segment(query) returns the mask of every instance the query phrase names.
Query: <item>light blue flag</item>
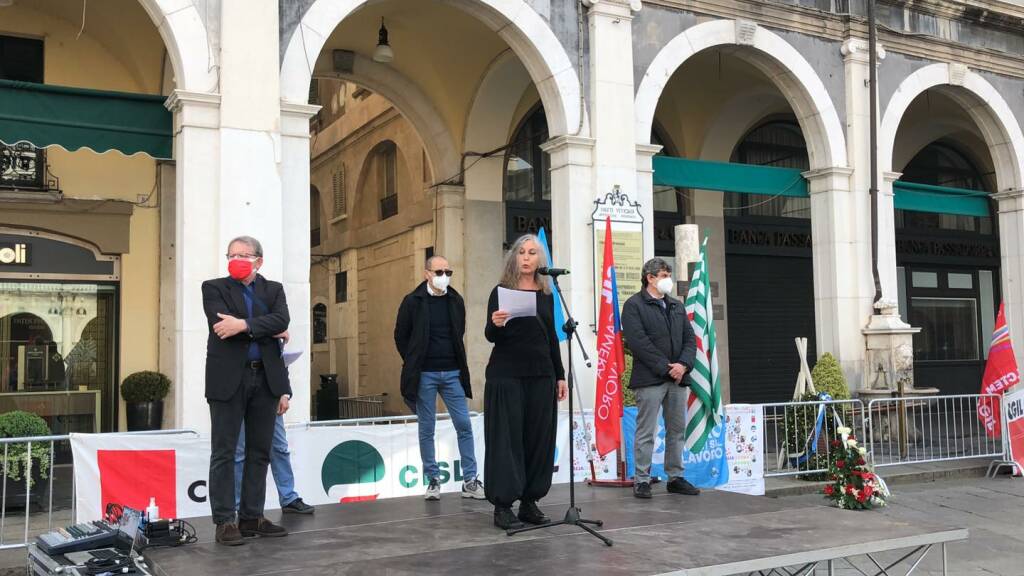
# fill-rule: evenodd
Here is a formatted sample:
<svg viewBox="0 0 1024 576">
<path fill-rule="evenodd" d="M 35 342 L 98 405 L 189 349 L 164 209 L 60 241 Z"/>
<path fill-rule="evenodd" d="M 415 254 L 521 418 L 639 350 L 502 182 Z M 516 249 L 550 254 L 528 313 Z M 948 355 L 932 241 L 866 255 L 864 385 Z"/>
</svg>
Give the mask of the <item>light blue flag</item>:
<svg viewBox="0 0 1024 576">
<path fill-rule="evenodd" d="M 555 299 L 554 322 L 557 335 L 560 342 L 568 339 L 568 335 L 564 332 L 563 327 L 565 323 L 565 316 L 560 297 L 557 293 Z M 537 235 L 545 253 L 549 267 L 555 267 L 551 256 L 551 252 L 545 230 L 542 226 Z"/>
</svg>

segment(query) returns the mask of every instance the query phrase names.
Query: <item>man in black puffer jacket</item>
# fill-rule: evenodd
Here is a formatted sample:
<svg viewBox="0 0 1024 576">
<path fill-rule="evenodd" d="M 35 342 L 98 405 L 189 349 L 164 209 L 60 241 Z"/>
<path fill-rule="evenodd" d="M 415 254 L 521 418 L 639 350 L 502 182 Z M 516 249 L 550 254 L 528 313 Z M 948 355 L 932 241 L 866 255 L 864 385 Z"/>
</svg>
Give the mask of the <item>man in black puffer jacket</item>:
<svg viewBox="0 0 1024 576">
<path fill-rule="evenodd" d="M 683 478 L 682 454 L 686 424 L 687 376 L 694 364 L 696 349 L 695 335 L 682 302 L 670 296 L 674 288 L 670 265 L 661 258 L 654 258 L 645 263 L 642 272 L 642 289 L 625 302 L 622 315 L 623 335 L 634 360 L 629 386 L 634 392 L 638 409 L 634 454 L 635 458 L 634 495 L 639 498 L 651 498 L 650 469 L 659 408 L 663 408 L 666 430 L 665 470 L 670 479 L 667 485 L 668 492 L 693 495 L 700 491 Z"/>
</svg>

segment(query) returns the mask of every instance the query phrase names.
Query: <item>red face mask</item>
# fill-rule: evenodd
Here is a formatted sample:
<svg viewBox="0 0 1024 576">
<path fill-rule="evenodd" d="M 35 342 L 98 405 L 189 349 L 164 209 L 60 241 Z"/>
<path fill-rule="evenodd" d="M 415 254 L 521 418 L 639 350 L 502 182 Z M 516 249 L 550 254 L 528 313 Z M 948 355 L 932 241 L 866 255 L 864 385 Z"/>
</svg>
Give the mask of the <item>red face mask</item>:
<svg viewBox="0 0 1024 576">
<path fill-rule="evenodd" d="M 233 278 L 240 281 L 248 277 L 253 271 L 253 262 L 246 259 L 233 259 L 228 262 L 228 267 L 229 275 Z"/>
</svg>

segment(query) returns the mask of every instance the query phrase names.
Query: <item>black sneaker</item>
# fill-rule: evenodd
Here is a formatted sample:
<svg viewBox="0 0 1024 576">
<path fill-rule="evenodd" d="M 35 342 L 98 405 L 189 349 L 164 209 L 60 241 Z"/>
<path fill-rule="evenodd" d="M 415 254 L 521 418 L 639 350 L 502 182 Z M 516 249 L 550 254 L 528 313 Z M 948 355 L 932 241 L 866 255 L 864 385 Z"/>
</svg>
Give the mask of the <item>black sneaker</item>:
<svg viewBox="0 0 1024 576">
<path fill-rule="evenodd" d="M 524 524 L 517 518 L 510 507 L 502 507 L 496 506 L 494 510 L 494 525 L 505 530 L 523 528 Z"/>
<path fill-rule="evenodd" d="M 262 537 L 281 537 L 289 535 L 287 529 L 282 526 L 276 525 L 264 517 L 254 520 L 240 520 L 238 526 L 242 536 L 247 537 L 259 536 Z"/>
<path fill-rule="evenodd" d="M 650 484 L 647 482 L 639 482 L 634 485 L 634 496 L 637 498 L 648 499 L 652 498 L 652 494 Z"/>
<path fill-rule="evenodd" d="M 316 511 L 314 507 L 303 502 L 302 498 L 298 498 L 283 507 L 282 510 L 284 513 L 307 514 L 312 514 Z"/>
<path fill-rule="evenodd" d="M 550 523 L 551 519 L 542 512 L 534 501 L 523 500 L 520 504 L 517 517 L 523 522 L 537 525 Z"/>
<path fill-rule="evenodd" d="M 245 544 L 241 533 L 237 524 L 233 523 L 225 523 L 216 525 L 215 541 L 219 544 L 227 546 L 236 546 Z"/>
<path fill-rule="evenodd" d="M 688 495 L 699 495 L 701 491 L 684 478 L 680 477 L 676 477 L 671 479 L 667 484 L 666 488 L 668 492 L 672 493 Z"/>
</svg>

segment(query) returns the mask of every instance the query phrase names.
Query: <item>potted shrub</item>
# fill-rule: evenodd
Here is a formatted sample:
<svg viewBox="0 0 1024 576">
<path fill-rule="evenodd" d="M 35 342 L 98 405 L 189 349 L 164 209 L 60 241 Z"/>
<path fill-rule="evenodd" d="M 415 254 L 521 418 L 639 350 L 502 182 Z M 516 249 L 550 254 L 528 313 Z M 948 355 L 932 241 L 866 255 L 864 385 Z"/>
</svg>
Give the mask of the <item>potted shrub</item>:
<svg viewBox="0 0 1024 576">
<path fill-rule="evenodd" d="M 128 431 L 161 430 L 163 413 L 163 400 L 167 395 L 170 388 L 170 380 L 163 373 L 152 371 L 140 371 L 127 376 L 121 386 L 121 394 L 126 404 L 126 417 Z"/>
<path fill-rule="evenodd" d="M 6 456 L 0 448 L 0 464 L 4 477 L 7 509 L 21 509 L 25 506 L 26 486 L 26 470 L 32 470 L 28 475 L 28 486 L 32 501 L 39 505 L 46 501 L 45 494 L 48 487 L 44 479 L 49 478 L 52 455 L 50 442 L 32 443 L 30 455 L 28 442 L 6 444 Z M 0 415 L 0 438 L 24 438 L 51 435 L 51 431 L 45 420 L 34 413 L 23 411 L 11 411 Z"/>
</svg>

